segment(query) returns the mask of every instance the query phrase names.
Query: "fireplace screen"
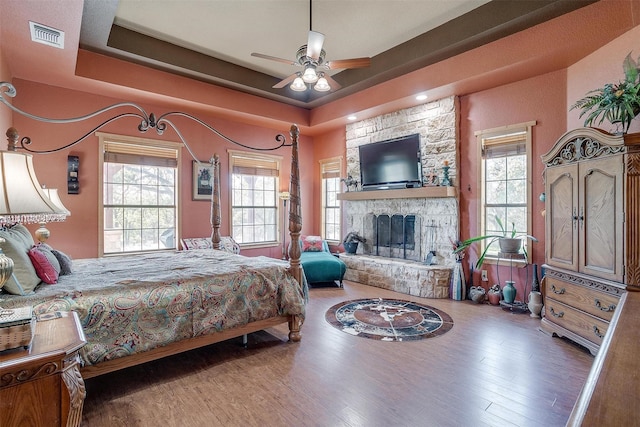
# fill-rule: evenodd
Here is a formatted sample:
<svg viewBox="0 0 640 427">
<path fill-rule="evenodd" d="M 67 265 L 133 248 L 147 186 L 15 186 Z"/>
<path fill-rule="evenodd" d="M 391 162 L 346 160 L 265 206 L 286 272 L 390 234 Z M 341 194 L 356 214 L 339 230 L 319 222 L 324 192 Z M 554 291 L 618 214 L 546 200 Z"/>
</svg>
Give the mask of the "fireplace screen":
<svg viewBox="0 0 640 427">
<path fill-rule="evenodd" d="M 371 237 L 370 243 L 367 247 L 369 254 L 393 258 L 398 258 L 421 261 L 420 246 L 420 220 L 419 216 L 413 215 L 391 215 L 383 214 L 379 215 L 369 214 L 365 220 L 367 224 L 365 234 Z"/>
</svg>

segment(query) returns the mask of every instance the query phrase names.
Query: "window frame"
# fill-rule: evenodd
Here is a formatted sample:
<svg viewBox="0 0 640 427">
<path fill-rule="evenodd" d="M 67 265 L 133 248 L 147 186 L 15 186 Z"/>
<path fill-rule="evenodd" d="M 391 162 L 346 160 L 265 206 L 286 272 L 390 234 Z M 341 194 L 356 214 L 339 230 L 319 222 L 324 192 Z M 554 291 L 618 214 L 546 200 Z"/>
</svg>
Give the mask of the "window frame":
<svg viewBox="0 0 640 427">
<path fill-rule="evenodd" d="M 289 224 L 283 224 L 282 211 L 284 203 L 280 203 L 280 175 L 282 171 L 282 162 L 283 156 L 277 155 L 229 149 L 228 151 L 229 165 L 229 204 L 229 234 L 234 237 L 233 228 L 234 230 L 233 213 L 234 206 L 233 203 L 233 183 L 234 167 L 237 163 L 236 159 L 242 159 L 246 161 L 255 160 L 256 164 L 263 163 L 274 163 L 276 169 L 274 188 L 275 193 L 274 202 L 276 221 L 275 238 L 273 241 L 242 243 L 237 239 L 239 246 L 245 249 L 257 248 L 274 247 L 281 245 L 280 238 L 283 228 Z"/>
<path fill-rule="evenodd" d="M 341 156 L 319 160 L 320 168 L 320 195 L 321 217 L 321 236 L 330 243 L 335 244 L 340 243 L 341 241 L 340 233 L 342 225 L 341 210 L 341 205 L 337 196 L 339 193 L 339 180 L 342 172 L 343 162 L 343 157 Z M 326 234 L 327 223 L 326 220 L 327 206 L 326 202 L 327 196 L 326 182 L 325 180 L 331 178 L 338 178 L 338 186 L 336 189 L 336 203 L 338 204 L 330 209 L 337 209 L 337 225 L 339 232 L 338 239 L 327 239 Z M 328 174 L 333 176 L 324 176 Z"/>
<path fill-rule="evenodd" d="M 526 230 L 518 230 L 518 234 L 525 234 L 532 235 L 533 192 L 532 179 L 533 172 L 532 149 L 532 129 L 536 124 L 536 120 L 522 123 L 484 130 L 475 132 L 477 147 L 478 171 L 477 190 L 480 195 L 477 211 L 477 223 L 478 235 L 486 235 L 487 220 L 485 213 L 487 208 L 486 197 L 486 169 L 484 149 L 486 140 L 494 140 L 490 143 L 492 147 L 515 144 L 511 136 L 522 132 L 522 138 L 516 138 L 523 141 L 525 145 L 526 167 Z M 531 263 L 532 256 L 530 248 L 531 240 L 524 238 L 523 243 L 527 253 L 526 259 L 512 259 L 500 258 L 487 254 L 484 260 L 486 264 L 513 266 L 521 267 Z M 488 243 L 485 239 L 479 242 L 478 253 L 482 253 Z M 504 224 L 508 231 L 510 224 Z M 500 140 L 504 142 L 495 142 Z"/>
<path fill-rule="evenodd" d="M 98 239 L 98 257 L 120 256 L 130 254 L 135 254 L 153 252 L 165 250 L 177 250 L 179 240 L 181 236 L 181 222 L 182 212 L 180 179 L 182 171 L 182 166 L 181 162 L 182 156 L 182 144 L 175 141 L 168 141 L 106 133 L 100 132 L 96 132 L 99 141 L 98 164 L 98 223 L 99 228 Z M 174 237 L 176 246 L 172 248 L 153 250 L 146 250 L 111 253 L 105 254 L 104 251 L 105 227 L 104 208 L 104 180 L 105 146 L 110 143 L 125 144 L 129 144 L 133 146 L 146 147 L 149 149 L 149 154 L 152 154 L 154 149 L 168 150 L 175 150 L 176 160 L 175 201 L 175 223 L 174 227 L 175 231 Z"/>
</svg>

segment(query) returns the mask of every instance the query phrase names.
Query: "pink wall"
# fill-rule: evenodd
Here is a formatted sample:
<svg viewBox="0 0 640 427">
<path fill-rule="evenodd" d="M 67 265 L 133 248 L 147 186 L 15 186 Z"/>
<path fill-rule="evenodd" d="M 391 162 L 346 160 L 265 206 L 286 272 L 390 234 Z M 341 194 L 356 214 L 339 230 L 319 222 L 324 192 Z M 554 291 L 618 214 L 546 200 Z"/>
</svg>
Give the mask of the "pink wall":
<svg viewBox="0 0 640 427">
<path fill-rule="evenodd" d="M 60 153 L 34 156 L 34 162 L 39 181 L 48 187 L 60 189 L 62 201 L 72 214 L 65 222 L 48 225 L 52 233 L 49 243 L 76 258 L 97 257 L 98 239 L 98 138 L 92 135 L 86 141 Z M 14 83 L 18 93 L 13 104 L 31 113 L 48 117 L 65 118 L 83 115 L 111 104 L 125 101 L 18 80 Z M 229 235 L 228 208 L 229 195 L 227 174 L 228 168 L 227 149 L 242 149 L 217 137 L 203 127 L 185 119 L 175 117 L 174 121 L 199 160 L 208 160 L 215 152 L 220 155 L 222 167 L 222 187 L 223 219 L 222 234 Z M 15 114 L 12 121 L 22 136 L 28 136 L 33 140 L 32 149 L 42 149 L 57 147 L 76 139 L 109 116 L 84 122 L 66 125 L 37 122 Z M 184 148 L 182 154 L 181 187 L 182 219 L 181 224 L 183 237 L 201 237 L 210 235 L 210 204 L 202 201 L 192 201 L 192 159 Z M 203 120 L 231 138 L 250 145 L 266 147 L 275 145 L 275 130 L 247 125 L 215 117 L 198 115 Z M 313 151 L 309 149 L 312 143 L 310 138 L 302 136 L 300 143 L 300 161 L 303 201 L 303 218 L 312 211 L 312 202 L 304 195 L 312 193 L 313 171 Z M 102 132 L 164 140 L 180 141 L 174 132 L 168 129 L 163 136 L 158 136 L 153 129 L 142 135 L 137 131 L 138 119 L 126 118 L 103 127 Z M 80 156 L 80 195 L 70 195 L 66 193 L 66 160 L 68 155 Z M 290 148 L 282 148 L 272 153 L 283 156 L 282 175 L 287 181 L 290 174 Z M 242 251 L 247 255 L 266 255 L 279 257 L 282 249 L 278 247 Z M 173 109 L 151 105 L 141 105 L 147 112 L 159 115 Z M 313 226 L 307 222 L 303 227 L 303 233 Z M 289 128 L 281 130 L 288 137 Z M 287 183 L 282 182 L 283 190 Z"/>
<path fill-rule="evenodd" d="M 460 184 L 461 240 L 480 234 L 477 225 L 478 220 L 477 213 L 479 198 L 477 183 L 479 162 L 477 156 L 476 131 L 532 121 L 537 121 L 532 133 L 533 165 L 532 177 L 533 223 L 532 234 L 541 241 L 532 244 L 532 261 L 540 265 L 544 263 L 544 220 L 540 212 L 545 206 L 537 197 L 545 190 L 542 175 L 543 168 L 540 158 L 566 129 L 565 113 L 566 74 L 563 70 L 461 97 L 460 149 L 461 163 Z M 524 284 L 530 286 L 523 268 L 513 275 L 521 298 Z M 490 285 L 497 281 L 497 266 L 485 264 L 482 268 L 488 270 Z M 477 261 L 476 248 L 471 248 L 467 255 L 467 263 Z M 500 268 L 499 272 L 502 283 L 508 276 L 509 268 Z M 479 273 L 475 274 L 474 283 L 479 283 Z"/>
<path fill-rule="evenodd" d="M 0 149 L 6 149 L 6 141 L 4 136 L 4 132 L 11 126 L 11 111 L 7 108 L 2 107 L 0 110 L 0 130 L 2 130 L 2 136 L 0 144 Z M 12 79 L 8 64 L 5 58 L 4 52 L 0 48 L 0 81 L 11 82 Z M 0 34 L 2 31 L 2 8 L 0 8 Z"/>
<path fill-rule="evenodd" d="M 568 82 L 567 89 L 567 105 L 571 106 L 578 100 L 585 96 L 588 91 L 603 87 L 607 83 L 616 83 L 624 79 L 622 64 L 625 57 L 630 53 L 636 61 L 640 56 L 640 25 L 602 47 L 567 69 Z M 584 117 L 579 119 L 580 110 L 573 110 L 568 113 L 568 130 L 583 126 Z M 640 132 L 640 120 L 636 119 L 632 123 L 628 133 Z M 607 122 L 603 122 L 599 127 L 606 131 L 610 131 L 614 128 Z"/>
<path fill-rule="evenodd" d="M 342 127 L 321 135 L 314 136 L 314 157 L 315 161 L 313 166 L 314 172 L 313 214 L 312 218 L 314 226 L 312 230 L 314 234 L 320 234 L 321 228 L 321 183 L 319 179 L 320 175 L 320 170 L 319 161 L 330 158 L 341 156 L 343 157 L 343 175 L 346 168 L 346 137 L 344 128 Z"/>
</svg>

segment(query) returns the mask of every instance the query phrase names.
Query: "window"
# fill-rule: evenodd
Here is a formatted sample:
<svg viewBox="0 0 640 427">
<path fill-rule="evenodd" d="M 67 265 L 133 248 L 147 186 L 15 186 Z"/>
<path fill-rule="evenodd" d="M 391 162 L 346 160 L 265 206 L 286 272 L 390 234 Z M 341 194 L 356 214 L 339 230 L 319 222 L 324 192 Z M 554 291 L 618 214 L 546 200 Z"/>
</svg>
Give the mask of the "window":
<svg viewBox="0 0 640 427">
<path fill-rule="evenodd" d="M 102 254 L 113 254 L 172 249 L 176 249 L 177 211 L 178 189 L 177 182 L 180 148 L 179 144 L 99 134 L 102 157 Z"/>
<path fill-rule="evenodd" d="M 329 241 L 340 241 L 341 237 L 340 204 L 337 198 L 340 188 L 340 175 L 342 167 L 342 158 L 340 157 L 320 161 L 321 183 L 322 201 L 321 199 L 322 213 L 322 234 L 323 238 Z"/>
<path fill-rule="evenodd" d="M 476 133 L 480 149 L 481 165 L 480 192 L 481 196 L 480 211 L 478 217 L 480 221 L 480 234 L 487 235 L 501 234 L 502 230 L 496 218 L 500 219 L 505 229 L 510 232 L 514 226 L 518 234 L 531 234 L 531 128 L 536 122 L 530 122 Z M 494 242 L 487 252 L 487 261 L 497 260 L 499 254 L 498 243 Z M 527 246 L 528 240 L 524 239 L 523 244 Z M 482 241 L 483 246 L 488 242 Z"/>
<path fill-rule="evenodd" d="M 241 245 L 277 244 L 278 214 L 279 169 L 281 157 L 229 150 L 231 177 L 231 232 L 234 239 Z"/>
</svg>

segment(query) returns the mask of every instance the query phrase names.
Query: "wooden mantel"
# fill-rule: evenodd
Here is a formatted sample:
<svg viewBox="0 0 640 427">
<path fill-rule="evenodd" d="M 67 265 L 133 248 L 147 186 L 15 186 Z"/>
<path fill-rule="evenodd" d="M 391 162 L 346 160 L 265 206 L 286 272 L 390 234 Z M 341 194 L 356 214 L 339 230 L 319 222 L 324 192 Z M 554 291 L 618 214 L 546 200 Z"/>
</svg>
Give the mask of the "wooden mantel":
<svg viewBox="0 0 640 427">
<path fill-rule="evenodd" d="M 354 191 L 341 193 L 337 195 L 338 200 L 346 200 L 350 201 L 365 200 L 390 199 L 411 198 L 434 198 L 457 197 L 457 188 L 452 186 L 430 186 L 428 187 L 411 188 L 392 190 L 358 191 Z"/>
</svg>

